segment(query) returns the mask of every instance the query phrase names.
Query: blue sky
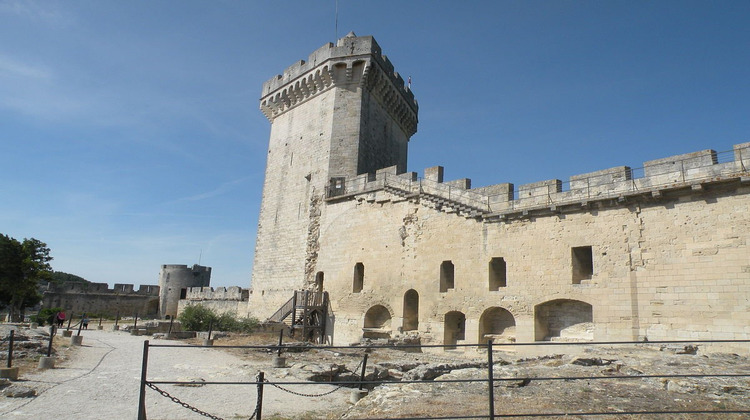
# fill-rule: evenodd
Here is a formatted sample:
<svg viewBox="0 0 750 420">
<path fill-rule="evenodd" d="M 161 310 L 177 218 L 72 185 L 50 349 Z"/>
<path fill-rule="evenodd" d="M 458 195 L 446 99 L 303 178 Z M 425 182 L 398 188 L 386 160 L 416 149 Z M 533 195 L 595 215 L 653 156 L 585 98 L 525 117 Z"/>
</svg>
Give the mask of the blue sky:
<svg viewBox="0 0 750 420">
<path fill-rule="evenodd" d="M 0 1 L 0 232 L 17 238 L 34 237 L 47 243 L 52 251 L 54 269 L 76 274 L 95 282 L 156 284 L 160 264 L 201 264 L 213 267 L 212 286 L 249 285 L 270 124 L 257 108 L 262 83 L 321 46 L 352 31 L 359 35 L 373 35 L 404 78 L 410 76 L 420 107 L 418 132 L 410 142 L 409 171 L 443 164 L 447 179 L 472 177 L 474 187 L 503 182 L 521 184 L 569 176 L 622 165 L 640 167 L 643 161 L 705 149 L 730 150 L 733 144 L 750 141 L 750 1 L 696 1 L 339 1 L 338 32 L 334 20 L 335 1 Z"/>
</svg>

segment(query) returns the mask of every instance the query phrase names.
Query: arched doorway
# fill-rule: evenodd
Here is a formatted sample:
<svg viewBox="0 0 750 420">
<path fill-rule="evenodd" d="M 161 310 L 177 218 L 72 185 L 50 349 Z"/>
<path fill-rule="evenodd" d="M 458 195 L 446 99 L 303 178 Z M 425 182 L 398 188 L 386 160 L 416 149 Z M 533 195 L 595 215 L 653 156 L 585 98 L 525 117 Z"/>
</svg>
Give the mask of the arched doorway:
<svg viewBox="0 0 750 420">
<path fill-rule="evenodd" d="M 594 326 L 593 319 L 593 307 L 588 303 L 576 300 L 559 299 L 539 304 L 534 308 L 535 330 L 535 341 L 544 341 L 562 340 L 569 341 L 593 341 Z"/>
<path fill-rule="evenodd" d="M 485 343 L 489 340 L 493 340 L 494 343 L 505 342 L 515 342 L 516 325 L 513 315 L 506 309 L 498 307 L 491 307 L 484 311 L 480 318 L 479 327 L 479 343 Z"/>
<path fill-rule="evenodd" d="M 402 327 L 403 331 L 414 331 L 418 330 L 419 302 L 419 295 L 415 290 L 411 289 L 404 294 L 403 305 L 403 323 Z"/>
<path fill-rule="evenodd" d="M 381 305 L 375 305 L 368 310 L 365 315 L 363 333 L 363 338 L 389 338 L 391 331 L 391 321 L 392 317 L 389 310 L 385 307 Z"/>
<path fill-rule="evenodd" d="M 462 312 L 456 311 L 453 311 L 446 313 L 444 323 L 444 344 L 449 348 L 454 347 L 460 341 L 465 340 L 465 327 L 466 317 Z"/>
</svg>

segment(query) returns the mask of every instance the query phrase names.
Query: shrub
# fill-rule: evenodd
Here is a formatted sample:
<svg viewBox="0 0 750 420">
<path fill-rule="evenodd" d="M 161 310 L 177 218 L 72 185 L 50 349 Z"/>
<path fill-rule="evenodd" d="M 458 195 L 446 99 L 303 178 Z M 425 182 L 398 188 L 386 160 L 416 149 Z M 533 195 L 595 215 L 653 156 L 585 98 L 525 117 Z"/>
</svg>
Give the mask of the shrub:
<svg viewBox="0 0 750 420">
<path fill-rule="evenodd" d="M 55 323 L 53 318 L 58 312 L 62 311 L 62 308 L 56 307 L 54 308 L 44 308 L 36 315 L 30 316 L 31 322 L 38 322 L 39 326 L 43 326 L 51 320 L 52 323 Z"/>
<path fill-rule="evenodd" d="M 249 333 L 253 331 L 258 327 L 259 323 L 257 319 L 252 317 L 238 318 L 236 314 L 232 313 L 223 313 L 220 315 L 211 309 L 200 305 L 192 305 L 185 308 L 178 318 L 186 330 L 193 331 L 207 331 L 212 324 L 214 330 Z"/>
</svg>

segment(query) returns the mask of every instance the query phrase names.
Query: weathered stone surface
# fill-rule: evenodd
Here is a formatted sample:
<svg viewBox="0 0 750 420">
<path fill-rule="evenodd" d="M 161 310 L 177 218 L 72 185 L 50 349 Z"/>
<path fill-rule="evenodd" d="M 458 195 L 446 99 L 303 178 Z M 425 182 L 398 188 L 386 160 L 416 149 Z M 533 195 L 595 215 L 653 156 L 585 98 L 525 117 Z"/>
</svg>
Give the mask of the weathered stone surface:
<svg viewBox="0 0 750 420">
<path fill-rule="evenodd" d="M 6 397 L 13 398 L 24 398 L 35 397 L 37 391 L 32 388 L 20 385 L 10 385 L 2 390 L 2 395 Z"/>
</svg>

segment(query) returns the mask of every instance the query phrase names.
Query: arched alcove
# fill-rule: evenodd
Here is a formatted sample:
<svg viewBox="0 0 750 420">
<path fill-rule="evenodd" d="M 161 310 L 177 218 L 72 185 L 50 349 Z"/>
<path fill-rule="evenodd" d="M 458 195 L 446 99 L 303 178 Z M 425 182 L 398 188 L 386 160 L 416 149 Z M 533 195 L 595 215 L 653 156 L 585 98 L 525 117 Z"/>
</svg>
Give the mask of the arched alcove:
<svg viewBox="0 0 750 420">
<path fill-rule="evenodd" d="M 516 324 L 513 315 L 506 309 L 498 307 L 491 307 L 484 311 L 480 318 L 479 329 L 479 343 L 485 343 L 489 340 L 493 340 L 493 342 L 515 342 L 516 335 Z"/>
<path fill-rule="evenodd" d="M 534 309 L 535 329 L 535 340 L 540 341 L 562 340 L 571 341 L 589 341 L 593 340 L 594 325 L 593 320 L 593 307 L 588 303 L 576 300 L 564 299 L 558 299 L 536 305 Z"/>
</svg>

